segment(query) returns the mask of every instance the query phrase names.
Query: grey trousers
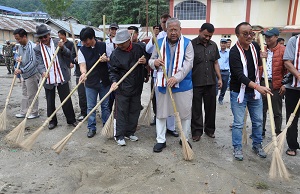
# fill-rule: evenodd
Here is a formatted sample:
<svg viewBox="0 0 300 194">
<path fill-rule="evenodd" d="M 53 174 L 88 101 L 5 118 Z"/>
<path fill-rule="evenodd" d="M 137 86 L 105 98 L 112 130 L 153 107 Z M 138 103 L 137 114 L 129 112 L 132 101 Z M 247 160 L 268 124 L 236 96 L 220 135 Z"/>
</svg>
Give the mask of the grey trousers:
<svg viewBox="0 0 300 194">
<path fill-rule="evenodd" d="M 36 94 L 38 90 L 40 76 L 37 72 L 36 74 L 24 80 L 23 79 L 22 90 L 22 97 L 21 110 L 21 114 L 26 114 L 30 105 L 31 105 Z M 37 99 L 33 106 L 31 113 L 33 115 L 38 115 L 38 106 L 39 100 Z"/>
</svg>

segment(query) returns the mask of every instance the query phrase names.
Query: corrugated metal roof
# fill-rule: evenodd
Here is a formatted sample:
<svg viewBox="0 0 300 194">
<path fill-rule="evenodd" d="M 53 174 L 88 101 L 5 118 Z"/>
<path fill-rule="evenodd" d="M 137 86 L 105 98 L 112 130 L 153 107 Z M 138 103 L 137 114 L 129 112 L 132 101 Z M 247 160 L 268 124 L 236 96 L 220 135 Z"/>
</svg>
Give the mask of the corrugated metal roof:
<svg viewBox="0 0 300 194">
<path fill-rule="evenodd" d="M 49 19 L 44 23 L 48 24 L 47 23 L 51 22 L 56 25 L 60 28 L 64 30 L 69 33 L 71 33 L 69 23 L 68 21 L 64 21 L 56 19 Z M 72 23 L 73 32 L 75 36 L 79 36 L 80 35 L 80 31 L 87 26 L 82 24 L 76 24 Z M 98 28 L 91 26 L 88 27 L 92 27 L 95 31 L 96 38 L 97 37 L 102 37 L 103 39 L 103 31 Z"/>
<path fill-rule="evenodd" d="M 23 12 L 17 9 L 13 8 L 0 5 L 0 10 L 6 11 L 7 12 L 11 12 L 15 13 L 22 14 Z"/>
<path fill-rule="evenodd" d="M 36 22 L 33 20 L 24 20 L 7 17 L 1 17 L 0 15 L 0 29 L 3 30 L 13 31 L 18 28 L 23 28 L 27 33 L 34 34 L 36 33 L 36 27 L 37 25 L 41 25 L 43 23 L 37 22 Z M 56 31 L 52 29 L 48 26 L 51 30 L 51 36 L 57 36 L 57 31 Z"/>
</svg>

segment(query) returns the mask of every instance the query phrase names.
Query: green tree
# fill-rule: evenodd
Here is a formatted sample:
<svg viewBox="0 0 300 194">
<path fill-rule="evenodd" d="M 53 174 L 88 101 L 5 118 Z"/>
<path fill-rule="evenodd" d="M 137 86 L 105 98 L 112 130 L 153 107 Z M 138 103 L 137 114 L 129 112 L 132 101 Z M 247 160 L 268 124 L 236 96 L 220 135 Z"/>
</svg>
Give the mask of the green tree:
<svg viewBox="0 0 300 194">
<path fill-rule="evenodd" d="M 74 0 L 41 0 L 44 5 L 46 10 L 50 16 L 55 18 L 59 18 L 61 19 L 64 14 L 65 16 L 65 11 L 72 5 L 73 1 Z"/>
</svg>

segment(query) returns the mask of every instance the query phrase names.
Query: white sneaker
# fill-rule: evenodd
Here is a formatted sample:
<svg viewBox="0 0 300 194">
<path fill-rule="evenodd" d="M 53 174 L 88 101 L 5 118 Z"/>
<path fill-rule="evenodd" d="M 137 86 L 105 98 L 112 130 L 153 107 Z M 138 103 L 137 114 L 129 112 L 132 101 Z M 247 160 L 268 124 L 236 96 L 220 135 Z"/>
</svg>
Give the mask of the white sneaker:
<svg viewBox="0 0 300 194">
<path fill-rule="evenodd" d="M 26 118 L 30 119 L 34 119 L 39 117 L 39 115 L 31 115 L 33 114 L 30 115 Z"/>
<path fill-rule="evenodd" d="M 25 118 L 25 114 L 21 114 L 19 113 L 15 115 L 17 118 Z"/>
<path fill-rule="evenodd" d="M 124 139 L 118 139 L 120 140 L 116 140 L 117 144 L 120 146 L 126 146 L 126 143 Z"/>
<path fill-rule="evenodd" d="M 130 140 L 131 141 L 138 141 L 138 137 L 134 135 L 130 135 L 129 137 L 125 136 L 125 138 Z"/>
</svg>

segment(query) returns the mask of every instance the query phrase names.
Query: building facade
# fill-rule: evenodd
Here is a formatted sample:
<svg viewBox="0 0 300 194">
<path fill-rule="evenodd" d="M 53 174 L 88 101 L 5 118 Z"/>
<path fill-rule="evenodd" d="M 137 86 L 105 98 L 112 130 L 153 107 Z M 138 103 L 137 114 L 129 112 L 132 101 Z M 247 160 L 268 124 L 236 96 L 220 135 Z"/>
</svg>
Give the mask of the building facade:
<svg viewBox="0 0 300 194">
<path fill-rule="evenodd" d="M 248 22 L 254 26 L 260 26 L 266 29 L 271 27 L 275 27 L 279 28 L 281 32 L 280 37 L 284 38 L 286 41 L 291 37 L 293 33 L 300 33 L 300 5 L 299 0 L 184 0 L 186 1 L 178 0 L 170 0 L 170 15 L 179 18 L 182 24 L 182 33 L 190 38 L 194 38 L 199 34 L 199 29 L 203 23 L 208 22 L 212 23 L 215 27 L 215 32 L 212 40 L 218 43 L 221 38 L 231 38 L 234 44 L 237 39 L 234 32 L 236 25 L 244 21 Z"/>
</svg>

